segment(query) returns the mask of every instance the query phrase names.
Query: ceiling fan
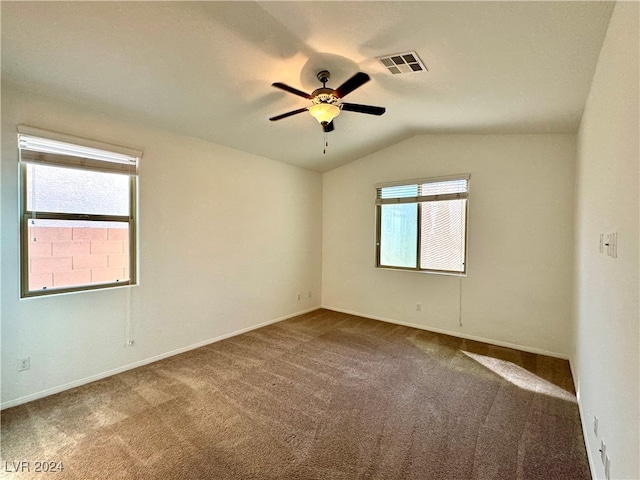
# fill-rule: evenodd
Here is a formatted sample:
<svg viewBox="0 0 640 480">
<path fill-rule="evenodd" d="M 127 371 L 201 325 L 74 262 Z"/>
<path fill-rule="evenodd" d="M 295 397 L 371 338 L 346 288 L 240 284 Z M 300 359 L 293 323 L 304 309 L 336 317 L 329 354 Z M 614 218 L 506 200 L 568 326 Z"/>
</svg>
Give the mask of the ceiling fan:
<svg viewBox="0 0 640 480">
<path fill-rule="evenodd" d="M 323 70 L 317 74 L 318 80 L 322 83 L 322 87 L 315 90 L 310 94 L 306 93 L 282 83 L 273 83 L 272 86 L 312 101 L 312 105 L 282 114 L 268 120 L 275 121 L 307 111 L 321 124 L 325 133 L 334 131 L 333 119 L 340 114 L 341 110 L 374 115 L 381 115 L 385 113 L 385 108 L 381 107 L 342 102 L 341 99 L 371 79 L 365 72 L 358 72 L 335 89 L 327 88 L 326 84 L 330 77 L 329 71 Z"/>
</svg>

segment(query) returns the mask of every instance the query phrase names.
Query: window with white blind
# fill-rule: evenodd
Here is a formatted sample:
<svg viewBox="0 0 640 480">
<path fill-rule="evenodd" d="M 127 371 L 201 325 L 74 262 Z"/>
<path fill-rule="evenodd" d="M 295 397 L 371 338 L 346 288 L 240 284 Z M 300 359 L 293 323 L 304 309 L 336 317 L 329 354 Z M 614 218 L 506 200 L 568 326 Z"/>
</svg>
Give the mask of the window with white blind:
<svg viewBox="0 0 640 480">
<path fill-rule="evenodd" d="M 466 273 L 466 232 L 470 175 L 458 175 L 458 176 L 397 182 L 378 185 L 376 191 L 377 234 L 376 239 L 376 266 L 382 268 L 390 268 L 461 275 Z"/>
<path fill-rule="evenodd" d="M 135 150 L 22 126 L 18 126 L 21 185 L 21 293 L 23 297 L 136 284 L 136 208 L 138 163 L 143 153 Z"/>
</svg>

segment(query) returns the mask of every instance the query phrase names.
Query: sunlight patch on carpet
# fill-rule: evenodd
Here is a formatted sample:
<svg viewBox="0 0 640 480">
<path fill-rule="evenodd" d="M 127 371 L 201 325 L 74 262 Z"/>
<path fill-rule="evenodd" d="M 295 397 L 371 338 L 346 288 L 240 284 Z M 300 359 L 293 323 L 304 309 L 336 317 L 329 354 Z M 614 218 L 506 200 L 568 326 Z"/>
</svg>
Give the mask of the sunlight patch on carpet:
<svg viewBox="0 0 640 480">
<path fill-rule="evenodd" d="M 465 351 L 461 351 L 464 355 L 480 364 L 514 385 L 523 389 L 568 401 L 573 403 L 577 402 L 576 397 L 572 394 L 548 381 L 511 362 Z"/>
</svg>

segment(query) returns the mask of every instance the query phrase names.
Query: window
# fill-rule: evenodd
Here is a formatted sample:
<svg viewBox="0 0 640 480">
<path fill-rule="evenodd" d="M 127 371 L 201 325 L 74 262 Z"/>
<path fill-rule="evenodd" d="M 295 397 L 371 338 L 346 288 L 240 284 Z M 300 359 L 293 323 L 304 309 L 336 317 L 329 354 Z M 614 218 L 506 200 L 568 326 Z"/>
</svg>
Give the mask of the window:
<svg viewBox="0 0 640 480">
<path fill-rule="evenodd" d="M 452 177 L 416 180 L 378 185 L 376 202 L 377 218 L 376 267 L 456 274 L 466 274 L 466 239 L 467 203 L 469 188 L 469 174 Z"/>
<path fill-rule="evenodd" d="M 138 163 L 142 152 L 21 126 L 18 129 L 21 183 L 21 293 L 23 297 L 136 284 L 136 211 Z"/>
</svg>

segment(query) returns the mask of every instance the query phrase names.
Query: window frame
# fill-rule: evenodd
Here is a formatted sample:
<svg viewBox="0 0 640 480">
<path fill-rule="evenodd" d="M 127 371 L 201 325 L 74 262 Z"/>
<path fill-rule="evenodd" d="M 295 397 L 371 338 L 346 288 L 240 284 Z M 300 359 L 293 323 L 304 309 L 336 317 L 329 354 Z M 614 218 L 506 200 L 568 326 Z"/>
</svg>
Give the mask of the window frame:
<svg viewBox="0 0 640 480">
<path fill-rule="evenodd" d="M 376 213 L 375 267 L 387 270 L 397 270 L 433 274 L 455 276 L 467 276 L 468 258 L 468 223 L 470 182 L 471 174 L 461 174 L 457 175 L 424 178 L 381 183 L 375 185 L 376 197 L 375 201 Z M 464 234 L 463 271 L 420 268 L 420 264 L 422 241 L 422 204 L 431 201 L 435 202 L 440 201 L 453 200 L 455 199 L 465 199 Z M 416 221 L 417 231 L 416 244 L 416 267 L 410 267 L 386 265 L 381 264 L 382 205 L 397 205 L 402 203 L 417 204 Z M 382 188 L 445 182 L 455 180 L 467 180 L 467 187 L 466 192 L 462 193 L 433 195 L 413 197 L 388 199 L 381 199 L 378 194 Z"/>
<path fill-rule="evenodd" d="M 27 298 L 128 286 L 138 285 L 137 237 L 138 196 L 138 163 L 142 156 L 142 151 L 30 127 L 18 125 L 18 139 L 20 204 L 20 298 Z M 40 220 L 52 220 L 94 222 L 119 222 L 128 224 L 129 271 L 129 280 L 34 290 L 29 289 L 29 220 Z M 103 171 L 107 173 L 117 173 L 129 176 L 129 215 L 117 215 L 66 213 L 27 210 L 28 189 L 27 180 L 27 169 L 29 165 L 44 165 L 59 168 L 73 168 L 85 171 Z M 116 154 L 129 156 L 135 160 L 135 165 L 120 168 L 121 172 L 105 170 L 95 167 L 100 163 L 89 158 L 67 157 L 54 153 L 34 154 L 32 150 L 27 150 L 29 159 L 23 159 L 23 150 L 20 146 L 20 139 L 22 135 L 72 144 L 82 148 L 86 147 Z M 50 160 L 56 155 L 64 161 L 58 162 Z"/>
</svg>

